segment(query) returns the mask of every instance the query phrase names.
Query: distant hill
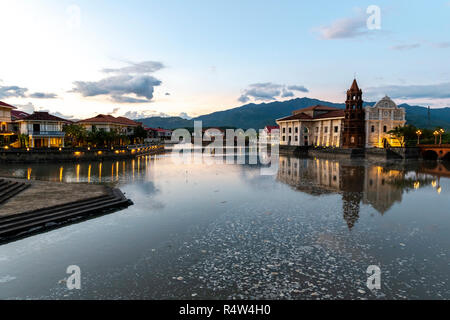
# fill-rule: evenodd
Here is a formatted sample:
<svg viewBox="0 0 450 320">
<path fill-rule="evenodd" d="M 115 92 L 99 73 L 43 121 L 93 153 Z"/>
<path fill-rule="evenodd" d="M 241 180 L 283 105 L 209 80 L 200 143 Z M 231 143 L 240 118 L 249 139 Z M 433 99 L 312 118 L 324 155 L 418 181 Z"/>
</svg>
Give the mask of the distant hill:
<svg viewBox="0 0 450 320">
<path fill-rule="evenodd" d="M 189 120 L 179 117 L 164 117 L 154 116 L 156 117 L 151 117 L 142 119 L 138 119 L 135 121 L 142 122 L 145 126 L 149 127 L 154 128 L 177 129 L 175 128 L 192 127 L 193 125 L 193 121 Z"/>
<path fill-rule="evenodd" d="M 204 127 L 232 127 L 245 129 L 250 128 L 258 129 L 263 128 L 267 125 L 276 125 L 275 120 L 292 114 L 292 111 L 318 104 L 338 108 L 345 108 L 345 103 L 335 103 L 303 97 L 281 102 L 279 101 L 269 103 L 253 104 L 255 103 L 248 104 L 235 108 L 200 116 L 191 120 L 187 120 L 179 117 L 153 117 L 137 120 L 149 127 L 159 127 L 169 129 L 188 127 L 193 127 L 193 120 L 202 120 Z M 407 104 L 399 105 L 405 108 L 407 113 L 407 122 L 416 126 L 423 128 L 441 126 L 450 130 L 450 108 L 431 109 L 431 120 L 428 127 L 427 113 L 428 114 L 427 108 L 419 106 L 411 106 Z M 374 102 L 366 102 L 364 106 L 371 106 L 375 104 Z"/>
</svg>

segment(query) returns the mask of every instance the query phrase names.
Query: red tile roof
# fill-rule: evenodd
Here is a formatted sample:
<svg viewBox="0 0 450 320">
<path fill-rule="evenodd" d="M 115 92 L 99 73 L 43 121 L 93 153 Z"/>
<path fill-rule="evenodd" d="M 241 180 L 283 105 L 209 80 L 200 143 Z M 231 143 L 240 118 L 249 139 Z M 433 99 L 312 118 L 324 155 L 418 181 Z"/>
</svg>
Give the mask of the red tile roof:
<svg viewBox="0 0 450 320">
<path fill-rule="evenodd" d="M 313 120 L 317 119 L 336 118 L 345 117 L 345 110 L 332 107 L 323 106 L 317 105 L 294 111 L 293 115 L 283 118 L 277 120 L 279 121 L 302 120 Z M 310 111 L 326 111 L 313 117 L 303 112 L 307 112 Z"/>
<path fill-rule="evenodd" d="M 34 113 L 23 118 L 19 119 L 19 121 L 37 120 L 50 121 L 55 121 L 62 122 L 71 123 L 72 121 L 64 119 L 61 118 L 50 114 L 47 112 L 34 112 Z"/>
<path fill-rule="evenodd" d="M 17 110 L 11 110 L 11 119 L 14 121 L 16 121 L 26 117 L 31 115 L 23 111 Z"/>
<path fill-rule="evenodd" d="M 321 105 L 317 105 L 308 107 L 298 110 L 294 111 L 293 113 L 299 113 L 307 111 L 332 111 L 337 110 L 337 108 Z"/>
<path fill-rule="evenodd" d="M 314 119 L 310 116 L 304 113 L 299 113 L 283 118 L 277 120 L 279 121 L 298 120 L 310 120 Z"/>
<path fill-rule="evenodd" d="M 1 101 L 0 102 L 0 106 L 3 107 L 7 107 L 12 109 L 16 109 L 17 108 L 13 106 L 8 104 Z"/>
<path fill-rule="evenodd" d="M 132 120 L 125 117 L 116 117 L 109 115 L 100 114 L 95 117 L 90 118 L 78 121 L 78 123 L 110 123 L 126 125 L 131 126 L 138 126 L 142 124 L 140 123 Z"/>
<path fill-rule="evenodd" d="M 337 110 L 332 111 L 322 114 L 319 115 L 313 118 L 315 119 L 332 118 L 345 117 L 345 110 L 341 109 L 337 109 Z"/>
<path fill-rule="evenodd" d="M 272 130 L 280 129 L 279 128 L 279 126 L 266 126 L 265 128 L 269 134 L 270 132 L 271 134 Z"/>
</svg>

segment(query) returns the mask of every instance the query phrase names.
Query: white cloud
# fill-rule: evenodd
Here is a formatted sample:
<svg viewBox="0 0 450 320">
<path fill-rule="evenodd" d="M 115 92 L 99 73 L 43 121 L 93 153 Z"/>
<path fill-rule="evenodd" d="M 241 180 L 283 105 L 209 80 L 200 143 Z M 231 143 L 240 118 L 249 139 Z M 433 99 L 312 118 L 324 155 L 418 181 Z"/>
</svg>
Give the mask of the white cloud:
<svg viewBox="0 0 450 320">
<path fill-rule="evenodd" d="M 340 39 L 353 38 L 365 35 L 368 33 L 367 24 L 367 17 L 362 10 L 358 9 L 355 16 L 348 18 L 344 18 L 336 20 L 329 25 L 317 28 L 321 38 L 327 40 L 336 39 Z"/>
</svg>

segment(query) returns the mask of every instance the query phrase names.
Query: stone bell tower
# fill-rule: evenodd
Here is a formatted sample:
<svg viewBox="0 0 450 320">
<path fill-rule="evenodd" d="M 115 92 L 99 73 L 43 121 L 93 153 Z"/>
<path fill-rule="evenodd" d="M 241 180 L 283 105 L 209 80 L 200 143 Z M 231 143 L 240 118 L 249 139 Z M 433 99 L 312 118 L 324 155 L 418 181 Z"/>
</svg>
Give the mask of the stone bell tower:
<svg viewBox="0 0 450 320">
<path fill-rule="evenodd" d="M 362 91 L 358 86 L 356 79 L 354 79 L 351 88 L 347 92 L 347 96 L 345 114 L 342 145 L 343 148 L 364 148 L 365 142 L 365 113 L 363 108 Z"/>
</svg>

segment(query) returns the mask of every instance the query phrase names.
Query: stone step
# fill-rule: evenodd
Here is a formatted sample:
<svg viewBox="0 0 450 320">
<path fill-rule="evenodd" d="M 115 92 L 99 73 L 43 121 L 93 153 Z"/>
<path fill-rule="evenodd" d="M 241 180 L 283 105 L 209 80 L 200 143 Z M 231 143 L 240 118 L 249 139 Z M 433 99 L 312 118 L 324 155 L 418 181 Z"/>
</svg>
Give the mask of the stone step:
<svg viewBox="0 0 450 320">
<path fill-rule="evenodd" d="M 37 230 L 42 231 L 48 228 L 54 227 L 54 225 L 50 226 L 47 224 L 62 224 L 72 222 L 73 220 L 85 218 L 93 215 L 105 213 L 111 210 L 125 208 L 132 204 L 131 200 L 127 199 L 119 189 L 113 189 L 110 195 L 88 199 L 89 200 L 73 202 L 69 204 L 60 205 L 31 211 L 27 213 L 22 213 L 16 216 L 2 217 L 0 220 L 0 242 L 20 236 L 25 233 L 32 230 L 36 232 Z"/>
</svg>

